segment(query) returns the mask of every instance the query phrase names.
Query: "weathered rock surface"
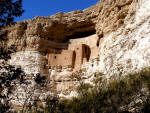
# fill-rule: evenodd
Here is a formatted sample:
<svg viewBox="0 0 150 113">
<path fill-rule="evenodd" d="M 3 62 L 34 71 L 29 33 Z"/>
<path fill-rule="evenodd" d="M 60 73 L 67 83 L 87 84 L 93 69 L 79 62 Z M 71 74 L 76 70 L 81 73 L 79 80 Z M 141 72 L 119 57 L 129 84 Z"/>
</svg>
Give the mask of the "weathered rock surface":
<svg viewBox="0 0 150 113">
<path fill-rule="evenodd" d="M 120 71 L 118 72 L 129 73 L 139 71 L 144 68 L 150 66 L 149 61 L 149 54 L 150 52 L 148 48 L 149 48 L 149 40 L 150 32 L 149 34 L 150 28 L 149 30 L 150 25 L 149 22 L 150 14 L 149 12 L 150 8 L 148 7 L 149 1 L 150 0 L 139 0 L 136 4 L 136 8 L 135 12 L 130 18 L 130 19 L 126 17 L 124 23 L 124 25 L 115 31 L 104 36 L 103 39 L 104 39 L 101 45 L 100 53 L 100 70 L 102 70 L 105 74 L 110 75 L 116 74 L 118 69 Z M 135 6 L 133 4 L 129 7 L 133 7 L 131 9 Z"/>
<path fill-rule="evenodd" d="M 78 44 L 85 44 L 89 46 L 90 50 L 88 58 L 82 56 L 86 56 L 85 54 L 78 56 L 83 57 L 80 62 L 82 65 L 80 70 L 85 70 L 85 74 L 84 78 L 86 82 L 93 84 L 92 82 L 94 74 L 99 72 L 104 73 L 104 77 L 109 78 L 114 75 L 120 73 L 126 74 L 140 71 L 144 68 L 150 66 L 150 39 L 149 41 L 150 33 L 150 0 L 101 0 L 97 4 L 82 11 L 79 10 L 67 13 L 60 12 L 55 15 L 50 16 L 46 17 L 36 17 L 31 20 L 27 20 L 23 22 L 19 22 L 13 25 L 5 27 L 1 30 L 8 32 L 0 34 L 1 38 L 4 34 L 7 38 L 7 40 L 4 45 L 8 47 L 14 44 L 17 48 L 17 52 L 12 55 L 12 59 L 10 61 L 11 64 L 19 65 L 23 68 L 26 73 L 40 73 L 48 75 L 55 85 L 55 89 L 61 94 L 65 95 L 66 90 L 73 89 L 75 86 L 76 81 L 71 79 L 71 75 L 75 72 L 74 66 L 63 66 L 59 65 L 55 67 L 48 66 L 48 54 L 61 54 L 63 50 L 73 50 L 77 49 Z"/>
</svg>

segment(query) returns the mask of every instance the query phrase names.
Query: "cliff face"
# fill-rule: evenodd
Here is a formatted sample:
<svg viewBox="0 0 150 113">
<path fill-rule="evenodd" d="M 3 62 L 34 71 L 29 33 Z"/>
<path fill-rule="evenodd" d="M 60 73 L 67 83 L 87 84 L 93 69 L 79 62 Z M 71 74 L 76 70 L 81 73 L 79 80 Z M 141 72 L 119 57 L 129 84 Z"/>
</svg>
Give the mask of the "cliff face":
<svg viewBox="0 0 150 113">
<path fill-rule="evenodd" d="M 123 25 L 112 33 L 108 33 L 104 36 L 103 41 L 101 45 L 100 53 L 100 69 L 102 69 L 104 73 L 109 74 L 107 75 L 112 75 L 117 73 L 117 70 L 120 70 L 120 72 L 125 73 L 131 73 L 136 71 L 140 71 L 142 68 L 149 67 L 149 49 L 149 22 L 150 14 L 149 12 L 150 8 L 148 7 L 149 1 L 147 0 L 140 0 L 136 2 L 138 3 L 132 3 L 128 8 L 133 13 L 128 13 L 124 20 Z"/>
<path fill-rule="evenodd" d="M 7 30 L 7 46 L 15 45 L 17 48 L 17 52 L 24 51 L 33 51 L 40 52 L 38 53 L 44 55 L 40 57 L 41 61 L 43 61 L 43 58 L 47 59 L 47 55 L 51 54 L 59 54 L 64 50 L 70 50 L 70 48 L 74 48 L 80 44 L 85 44 L 89 46 L 91 47 L 89 48 L 96 47 L 101 48 L 100 57 L 98 58 L 102 59 L 102 57 L 107 57 L 104 53 L 106 54 L 106 50 L 102 50 L 107 48 L 101 46 L 113 45 L 113 40 L 115 40 L 116 36 L 112 36 L 111 34 L 120 31 L 122 37 L 125 26 L 135 21 L 134 18 L 136 14 L 136 12 L 141 6 L 142 5 L 138 6 L 139 1 L 128 0 L 126 1 L 122 0 L 116 1 L 112 0 L 108 1 L 103 0 L 99 1 L 96 5 L 86 9 L 83 11 L 75 11 L 68 13 L 64 13 L 60 12 L 55 15 L 47 17 L 37 17 L 31 20 L 28 20 L 23 22 L 19 22 L 9 27 L 3 28 Z M 112 37 L 112 40 L 110 39 L 112 44 L 106 44 L 102 42 L 104 42 L 108 39 L 108 35 Z M 94 36 L 92 41 L 88 39 L 88 36 L 95 34 L 95 38 Z M 76 44 L 74 43 L 75 38 L 80 43 Z M 48 64 L 45 62 L 44 64 L 42 63 L 43 66 Z M 102 68 L 100 69 L 104 71 L 103 66 Z M 108 50 L 114 51 L 112 50 L 108 48 Z M 28 57 L 28 54 L 24 55 Z M 108 58 L 104 58 L 105 60 Z M 104 61 L 101 60 L 103 63 Z M 120 30 L 123 29 L 122 31 Z M 121 38 L 116 38 L 119 39 Z"/>
<path fill-rule="evenodd" d="M 85 70 L 83 79 L 84 78 L 86 82 L 93 84 L 92 81 L 95 73 L 99 72 L 104 73 L 104 77 L 109 78 L 113 75 L 121 73 L 125 74 L 139 71 L 146 67 L 150 66 L 149 53 L 150 55 L 150 43 L 149 39 L 150 35 L 150 0 L 101 0 L 97 4 L 82 11 L 79 10 L 67 13 L 63 13 L 61 12 L 51 16 L 47 17 L 36 17 L 31 20 L 27 20 L 23 22 L 19 22 L 13 25 L 6 27 L 2 29 L 8 32 L 4 35 L 9 39 L 5 42 L 5 46 L 10 47 L 8 46 L 15 45 L 17 48 L 17 52 L 13 54 L 11 59 L 10 64 L 20 65 L 24 70 L 28 74 L 34 73 L 32 74 L 40 73 L 49 76 L 50 80 L 53 84 L 55 86 L 56 92 L 64 96 L 67 91 L 73 89 L 77 82 L 71 79 L 71 75 L 81 70 Z M 75 94 L 70 93 L 71 96 Z"/>
</svg>

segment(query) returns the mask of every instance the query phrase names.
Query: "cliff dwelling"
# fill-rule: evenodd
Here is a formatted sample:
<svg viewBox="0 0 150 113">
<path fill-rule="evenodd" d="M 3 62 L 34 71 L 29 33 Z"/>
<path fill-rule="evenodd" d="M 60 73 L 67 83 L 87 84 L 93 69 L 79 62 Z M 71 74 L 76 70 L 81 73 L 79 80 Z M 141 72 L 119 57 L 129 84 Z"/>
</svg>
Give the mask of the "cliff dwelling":
<svg viewBox="0 0 150 113">
<path fill-rule="evenodd" d="M 97 43 L 99 39 L 97 35 L 95 34 L 94 34 L 87 36 L 78 38 L 70 39 L 69 38 L 68 44 L 68 48 L 67 50 L 63 49 L 60 53 L 50 53 L 47 55 L 48 59 L 48 64 L 50 68 L 54 68 L 59 67 L 59 68 L 66 67 L 71 68 L 71 71 L 79 71 L 81 68 L 82 64 L 83 64 L 89 61 L 90 60 L 95 58 L 99 56 L 99 45 L 98 47 Z"/>
<path fill-rule="evenodd" d="M 3 48 L 9 48 L 13 45 L 16 47 L 14 52 L 11 54 L 11 58 L 6 62 L 6 66 L 3 65 L 3 61 L 0 58 L 1 65 L 5 67 L 0 69 L 0 72 L 5 76 L 6 72 L 3 71 L 11 65 L 14 65 L 13 71 L 18 67 L 27 75 L 23 76 L 27 80 L 27 85 L 23 84 L 21 86 L 22 79 L 21 75 L 21 82 L 14 81 L 12 90 L 14 90 L 14 96 L 8 96 L 11 101 L 16 107 L 24 105 L 28 96 L 28 92 L 32 93 L 33 89 L 37 88 L 34 93 L 31 102 L 37 101 L 37 96 L 44 106 L 46 98 L 53 94 L 63 98 L 70 98 L 78 96 L 78 91 L 76 91 L 77 87 L 80 85 L 79 80 L 74 77 L 79 77 L 82 82 L 93 92 L 92 88 L 97 89 L 92 86 L 98 86 L 98 92 L 103 90 L 99 90 L 99 86 L 104 88 L 104 93 L 107 89 L 111 89 L 111 87 L 107 87 L 110 80 L 110 86 L 114 83 L 112 87 L 115 91 L 120 91 L 120 87 L 122 84 L 126 83 L 125 88 L 129 86 L 131 80 L 131 86 L 136 86 L 140 79 L 142 80 L 137 88 L 142 88 L 140 89 L 136 89 L 131 96 L 127 94 L 131 94 L 132 87 L 129 87 L 129 93 L 126 89 L 125 93 L 129 99 L 125 98 L 125 102 L 120 105 L 120 98 L 118 101 L 114 100 L 114 95 L 111 95 L 112 99 L 110 98 L 112 104 L 113 100 L 118 103 L 113 107 L 107 106 L 106 110 L 110 108 L 116 109 L 116 105 L 119 112 L 124 112 L 139 109 L 139 104 L 142 105 L 141 109 L 143 109 L 143 105 L 149 101 L 149 96 L 150 88 L 145 86 L 149 86 L 149 81 L 146 80 L 150 74 L 146 71 L 150 66 L 150 15 L 150 0 L 144 0 L 140 1 L 134 0 L 102 0 L 99 3 L 82 11 L 79 10 L 67 13 L 63 13 L 61 12 L 51 16 L 45 17 L 36 17 L 30 20 L 26 20 L 22 22 L 18 22 L 12 25 L 3 28 L 3 33 L 0 29 L 0 36 L 2 39 L 0 46 Z M 35 81 L 36 76 L 41 74 L 41 77 L 46 77 L 46 88 L 39 87 L 40 84 Z M 116 80 L 119 84 L 115 82 L 111 82 L 111 80 Z M 10 90 L 3 90 L 4 86 L 2 89 L 4 93 Z M 144 78 L 143 71 L 146 75 L 145 81 Z M 114 89 L 116 85 L 119 89 Z M 83 87 L 83 91 L 88 90 Z M 140 102 L 143 98 L 143 104 Z M 129 78 L 125 78 L 126 74 Z M 135 77 L 135 84 L 133 83 L 134 79 Z M 123 106 L 124 103 L 128 105 Z M 142 76 L 139 76 L 140 72 Z M 91 97 L 91 91 L 89 96 Z M 126 110 L 127 106 L 129 109 Z M 117 93 L 116 92 L 118 98 L 118 92 Z M 132 97 L 132 102 L 130 97 Z M 121 92 L 124 92 L 122 89 Z M 125 80 L 125 82 L 121 81 Z M 104 97 L 105 95 L 100 97 Z"/>
</svg>

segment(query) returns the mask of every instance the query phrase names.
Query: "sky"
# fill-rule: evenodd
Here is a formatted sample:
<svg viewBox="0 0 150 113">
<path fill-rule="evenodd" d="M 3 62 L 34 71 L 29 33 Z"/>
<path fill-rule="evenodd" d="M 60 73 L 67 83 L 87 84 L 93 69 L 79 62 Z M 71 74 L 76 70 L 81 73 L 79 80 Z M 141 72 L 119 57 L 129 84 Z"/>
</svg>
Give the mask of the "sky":
<svg viewBox="0 0 150 113">
<path fill-rule="evenodd" d="M 100 0 L 23 0 L 23 8 L 25 11 L 22 16 L 15 19 L 15 21 L 21 21 L 27 19 L 31 19 L 35 17 L 36 16 L 47 16 L 55 14 L 58 12 L 69 12 L 75 10 L 82 10 L 89 7 L 90 6 L 94 5 L 95 3 L 99 1 Z"/>
</svg>

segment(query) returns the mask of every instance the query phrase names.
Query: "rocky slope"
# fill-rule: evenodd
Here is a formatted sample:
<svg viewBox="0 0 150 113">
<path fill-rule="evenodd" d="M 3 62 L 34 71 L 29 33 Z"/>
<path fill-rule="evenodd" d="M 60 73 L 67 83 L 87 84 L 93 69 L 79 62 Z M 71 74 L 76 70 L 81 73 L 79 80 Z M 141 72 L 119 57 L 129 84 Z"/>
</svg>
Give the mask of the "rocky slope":
<svg viewBox="0 0 150 113">
<path fill-rule="evenodd" d="M 35 17 L 34 19 L 21 22 L 2 28 L 2 31 L 6 31 L 8 33 L 0 34 L 0 36 L 4 35 L 7 39 L 3 46 L 8 47 L 14 44 L 17 48 L 17 52 L 13 54 L 11 59 L 10 64 L 20 65 L 24 70 L 28 74 L 35 74 L 40 73 L 48 76 L 52 82 L 55 86 L 56 91 L 59 95 L 63 96 L 68 95 L 68 90 L 73 90 L 74 86 L 77 84 L 76 81 L 71 79 L 72 74 L 76 73 L 72 68 L 68 67 L 55 67 L 49 68 L 48 63 L 48 54 L 60 54 L 64 50 L 68 50 L 70 47 L 75 46 L 76 42 L 80 42 L 80 44 L 86 44 L 90 46 L 90 42 L 85 43 L 88 39 L 92 39 L 87 37 L 93 37 L 93 47 L 96 46 L 100 49 L 94 55 L 96 56 L 86 62 L 82 63 L 81 70 L 86 72 L 84 72 L 83 80 L 93 85 L 92 81 L 94 78 L 95 73 L 103 73 L 105 78 L 109 79 L 111 76 L 122 73 L 122 75 L 137 72 L 145 68 L 150 66 L 149 53 L 150 55 L 150 43 L 149 39 L 150 35 L 150 0 L 102 0 L 96 4 L 82 11 L 79 10 L 67 13 L 60 12 L 55 15 L 50 16 L 46 17 Z M 71 96 L 76 94 L 73 92 L 69 92 Z M 78 41 L 74 41 L 75 38 Z"/>
</svg>

